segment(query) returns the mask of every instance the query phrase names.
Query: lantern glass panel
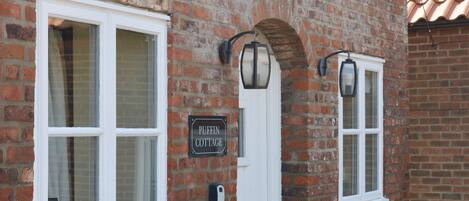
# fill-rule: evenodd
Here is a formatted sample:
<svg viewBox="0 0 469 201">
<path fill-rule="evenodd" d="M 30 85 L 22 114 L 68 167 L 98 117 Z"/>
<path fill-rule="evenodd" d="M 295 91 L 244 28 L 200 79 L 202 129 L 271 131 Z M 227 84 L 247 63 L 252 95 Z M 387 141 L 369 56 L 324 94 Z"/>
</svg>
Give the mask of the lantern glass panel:
<svg viewBox="0 0 469 201">
<path fill-rule="evenodd" d="M 241 68 L 241 74 L 243 82 L 245 88 L 252 88 L 254 83 L 253 82 L 254 64 L 253 66 L 254 54 L 254 50 L 253 46 L 245 45 L 244 48 L 242 55 Z"/>
<path fill-rule="evenodd" d="M 340 75 L 341 83 L 341 88 L 342 96 L 353 96 L 354 94 L 356 76 L 355 71 L 355 64 L 352 62 L 344 62 L 342 63 L 341 76 Z"/>
<path fill-rule="evenodd" d="M 256 80 L 257 88 L 267 88 L 269 80 L 270 72 L 270 56 L 266 46 L 258 46 L 257 52 L 258 51 Z"/>
</svg>

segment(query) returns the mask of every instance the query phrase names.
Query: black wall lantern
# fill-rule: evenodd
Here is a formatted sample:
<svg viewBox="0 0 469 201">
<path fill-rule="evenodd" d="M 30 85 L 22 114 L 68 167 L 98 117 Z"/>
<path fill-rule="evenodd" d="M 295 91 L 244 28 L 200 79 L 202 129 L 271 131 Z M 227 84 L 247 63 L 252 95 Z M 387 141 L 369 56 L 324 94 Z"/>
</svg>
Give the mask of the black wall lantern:
<svg viewBox="0 0 469 201">
<path fill-rule="evenodd" d="M 317 66 L 319 75 L 321 76 L 325 76 L 326 75 L 327 67 L 327 59 L 330 57 L 340 53 L 346 53 L 348 54 L 348 58 L 344 61 L 342 62 L 340 67 L 339 82 L 339 89 L 342 97 L 355 97 L 356 93 L 357 79 L 357 69 L 355 61 L 353 61 L 350 57 L 350 51 L 344 50 L 343 50 L 332 53 L 325 57 L 320 59 Z"/>
<path fill-rule="evenodd" d="M 241 55 L 241 59 L 240 63 L 241 69 L 241 78 L 245 89 L 266 89 L 268 86 L 270 78 L 271 68 L 270 54 L 267 45 L 260 43 L 256 41 L 253 41 L 244 45 Z M 257 33 L 253 31 L 248 31 L 237 34 L 228 40 L 224 40 L 219 47 L 219 53 L 220 59 L 223 64 L 227 64 L 230 63 L 231 54 L 231 50 L 234 43 L 242 36 L 247 34 L 251 34 L 255 35 Z"/>
</svg>

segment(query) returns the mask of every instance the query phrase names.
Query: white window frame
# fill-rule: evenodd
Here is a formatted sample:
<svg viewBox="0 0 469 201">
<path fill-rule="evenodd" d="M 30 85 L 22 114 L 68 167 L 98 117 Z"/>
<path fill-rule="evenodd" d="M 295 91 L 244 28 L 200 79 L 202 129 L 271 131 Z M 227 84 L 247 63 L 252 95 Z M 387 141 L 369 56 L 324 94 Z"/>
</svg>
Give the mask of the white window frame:
<svg viewBox="0 0 469 201">
<path fill-rule="evenodd" d="M 36 55 L 37 73 L 35 97 L 35 133 L 34 137 L 35 143 L 34 183 L 35 189 L 33 197 L 34 201 L 48 200 L 48 139 L 52 136 L 57 137 L 84 136 L 93 136 L 98 137 L 98 145 L 99 149 L 98 158 L 98 201 L 116 201 L 116 137 L 121 136 L 155 136 L 157 140 L 157 163 L 156 167 L 157 185 L 157 201 L 167 201 L 167 195 L 167 52 L 167 28 L 169 16 L 113 3 L 94 0 L 39 0 L 37 4 L 37 38 Z M 98 85 L 99 93 L 99 124 L 97 128 L 84 128 L 80 127 L 68 128 L 58 127 L 48 128 L 48 16 L 98 25 L 99 43 Z M 156 108 L 157 128 L 126 129 L 116 128 L 116 28 L 157 35 L 156 53 L 156 89 L 157 99 Z"/>
<path fill-rule="evenodd" d="M 358 104 L 358 129 L 343 129 L 343 99 L 340 94 L 340 90 L 338 93 L 339 117 L 339 134 L 338 138 L 339 156 L 339 183 L 338 181 L 339 197 L 339 201 L 387 201 L 383 193 L 383 174 L 384 170 L 383 165 L 383 85 L 383 65 L 385 60 L 381 58 L 351 53 L 350 56 L 357 64 L 358 84 L 357 92 L 356 96 Z M 359 154 L 358 159 L 358 194 L 351 196 L 343 196 L 343 136 L 349 134 L 358 135 L 358 150 Z M 370 192 L 365 192 L 365 162 L 365 138 L 366 134 L 378 134 L 378 190 Z M 376 128 L 367 129 L 365 125 L 365 71 L 372 71 L 378 73 L 378 95 L 378 122 L 378 127 Z M 339 54 L 338 63 L 339 69 L 341 63 L 347 59 L 347 54 L 341 53 L 343 54 Z"/>
</svg>

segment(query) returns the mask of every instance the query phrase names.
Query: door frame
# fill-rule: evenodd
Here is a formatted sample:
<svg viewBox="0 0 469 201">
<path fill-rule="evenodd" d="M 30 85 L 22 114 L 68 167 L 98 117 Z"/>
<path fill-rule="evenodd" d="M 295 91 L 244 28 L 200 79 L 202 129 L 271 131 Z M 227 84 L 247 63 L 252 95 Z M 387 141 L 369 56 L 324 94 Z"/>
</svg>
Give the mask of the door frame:
<svg viewBox="0 0 469 201">
<path fill-rule="evenodd" d="M 266 127 L 267 125 L 266 131 L 267 135 L 266 140 L 267 166 L 268 164 L 267 173 L 267 201 L 281 201 L 281 153 L 281 71 L 280 66 L 273 55 L 270 55 L 271 59 L 271 73 L 269 85 L 266 92 Z M 248 153 L 245 157 L 238 157 L 238 168 L 244 168 L 252 164 L 251 163 Z M 240 81 L 239 88 L 239 96 L 241 96 L 242 85 Z M 239 98 L 240 103 L 239 107 L 244 109 L 244 104 L 241 104 L 241 98 Z"/>
<path fill-rule="evenodd" d="M 267 149 L 268 175 L 268 201 L 281 201 L 281 140 L 281 75 L 281 71 L 280 66 L 273 55 L 270 55 L 272 63 L 270 82 L 267 95 Z"/>
</svg>

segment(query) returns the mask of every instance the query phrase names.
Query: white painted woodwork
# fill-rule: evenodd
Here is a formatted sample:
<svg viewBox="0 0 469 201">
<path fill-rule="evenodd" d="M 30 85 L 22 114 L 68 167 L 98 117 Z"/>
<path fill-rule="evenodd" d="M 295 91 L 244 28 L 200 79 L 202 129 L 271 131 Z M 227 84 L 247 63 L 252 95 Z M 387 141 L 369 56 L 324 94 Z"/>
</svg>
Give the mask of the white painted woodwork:
<svg viewBox="0 0 469 201">
<path fill-rule="evenodd" d="M 272 66 L 271 76 L 268 89 L 251 89 L 247 90 L 243 88 L 242 83 L 240 78 L 239 93 L 239 107 L 244 109 L 245 157 L 238 158 L 237 199 L 245 201 L 281 201 L 281 138 L 280 134 L 281 130 L 281 74 L 279 65 L 274 56 L 271 56 Z"/>
</svg>

